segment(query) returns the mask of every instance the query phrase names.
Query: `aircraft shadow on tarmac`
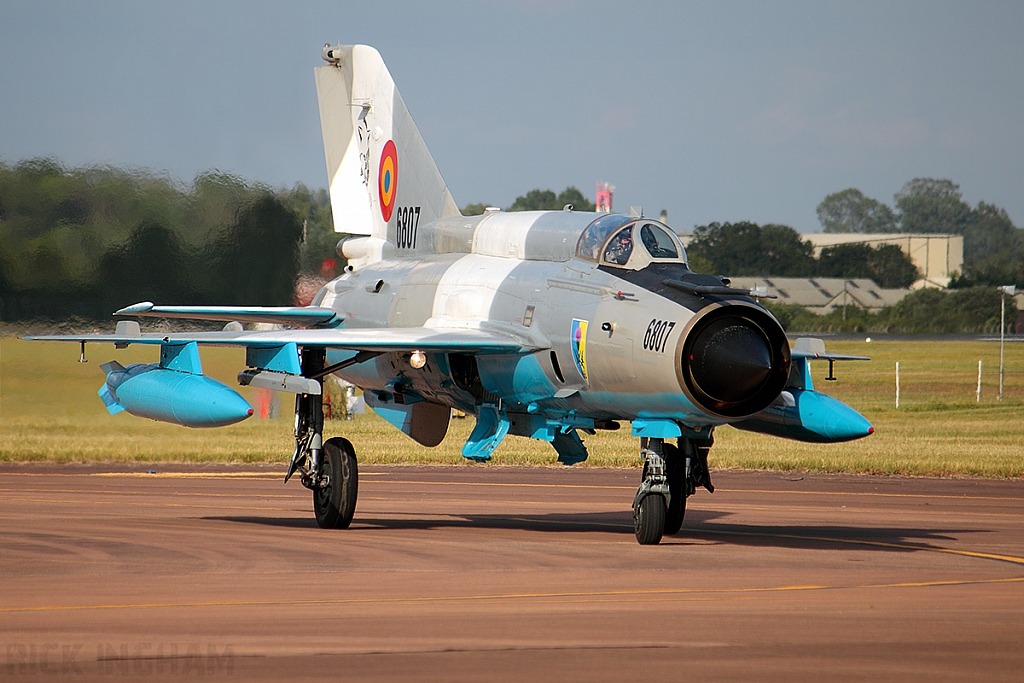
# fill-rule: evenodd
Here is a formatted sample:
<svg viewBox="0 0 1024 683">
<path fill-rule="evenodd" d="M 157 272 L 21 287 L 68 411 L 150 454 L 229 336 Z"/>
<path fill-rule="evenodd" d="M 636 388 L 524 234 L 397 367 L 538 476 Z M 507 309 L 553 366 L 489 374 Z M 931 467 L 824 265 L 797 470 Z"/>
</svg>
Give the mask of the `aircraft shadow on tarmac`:
<svg viewBox="0 0 1024 683">
<path fill-rule="evenodd" d="M 881 526 L 730 524 L 717 521 L 733 513 L 708 510 L 687 510 L 683 529 L 676 536 L 665 536 L 663 543 L 691 543 L 697 540 L 725 545 L 787 548 L 809 550 L 834 550 L 845 547 L 888 552 L 909 552 L 916 549 L 929 550 L 943 547 L 933 543 L 953 540 L 965 533 L 977 533 L 977 529 L 945 530 Z M 356 517 L 351 528 L 342 533 L 379 530 L 426 530 L 448 528 L 469 528 L 515 530 L 560 533 L 598 532 L 602 533 L 633 534 L 632 514 L 629 510 L 610 512 L 509 515 L 473 514 L 432 517 L 390 518 Z M 268 526 L 295 528 L 316 528 L 315 519 L 301 517 L 257 516 L 208 516 L 201 519 Z"/>
</svg>

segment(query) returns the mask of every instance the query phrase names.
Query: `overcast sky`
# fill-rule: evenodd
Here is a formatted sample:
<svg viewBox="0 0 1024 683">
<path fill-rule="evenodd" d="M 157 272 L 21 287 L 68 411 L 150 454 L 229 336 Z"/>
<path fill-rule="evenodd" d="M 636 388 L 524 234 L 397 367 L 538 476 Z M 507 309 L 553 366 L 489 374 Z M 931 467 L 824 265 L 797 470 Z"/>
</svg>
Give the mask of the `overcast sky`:
<svg viewBox="0 0 1024 683">
<path fill-rule="evenodd" d="M 199 172 L 216 168 L 277 186 L 327 186 L 313 78 L 323 43 L 367 43 L 379 49 L 459 206 L 478 201 L 506 207 L 529 189 L 577 186 L 592 199 L 598 179 L 616 185 L 615 209 L 642 204 L 649 216 L 667 208 L 670 222 L 679 231 L 712 221 L 779 222 L 809 233 L 820 229 L 814 209 L 827 194 L 853 186 L 888 204 L 904 182 L 916 177 L 952 178 L 972 205 L 983 200 L 1006 208 L 1017 226 L 1024 226 L 1024 2 L 1012 2 L 575 2 L 552 0 L 477 3 L 427 2 L 62 2 L 5 0 L 0 6 L 0 159 L 8 163 L 32 156 L 54 156 L 69 165 L 104 163 L 152 168 L 189 181 Z"/>
</svg>

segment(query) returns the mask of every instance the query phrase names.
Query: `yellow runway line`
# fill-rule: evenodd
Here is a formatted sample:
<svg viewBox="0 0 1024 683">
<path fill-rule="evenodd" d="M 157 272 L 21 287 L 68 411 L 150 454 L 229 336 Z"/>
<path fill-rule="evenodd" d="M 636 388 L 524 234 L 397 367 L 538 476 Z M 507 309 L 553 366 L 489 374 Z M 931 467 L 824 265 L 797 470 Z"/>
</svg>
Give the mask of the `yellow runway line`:
<svg viewBox="0 0 1024 683">
<path fill-rule="evenodd" d="M 135 478 L 204 479 L 283 479 L 284 473 L 283 469 L 279 472 L 191 472 L 110 472 L 76 473 L 0 472 L 0 478 L 7 476 L 30 477 L 88 477 Z M 360 478 L 365 477 L 382 476 L 387 473 L 367 472 L 360 472 Z"/>
<path fill-rule="evenodd" d="M 687 530 L 696 533 L 749 536 L 756 537 L 781 538 L 795 540 L 830 542 L 843 544 L 860 545 L 918 551 L 936 552 L 974 558 L 991 560 L 1010 563 L 1024 566 L 1024 558 L 1020 557 L 946 548 L 854 539 L 843 539 L 839 538 L 765 532 L 753 532 L 722 530 L 713 530 L 697 528 L 691 528 Z"/>
<path fill-rule="evenodd" d="M 274 511 L 308 512 L 294 508 L 247 506 L 215 505 L 200 505 L 184 503 L 155 503 L 140 501 L 127 502 L 123 500 L 105 501 L 69 499 L 57 499 L 13 497 L 11 498 L 0 498 L 0 502 L 14 501 L 19 502 L 43 503 L 50 504 L 55 503 L 85 505 L 129 505 L 135 507 L 153 507 L 203 509 L 228 509 Z"/>
<path fill-rule="evenodd" d="M 986 496 L 924 494 L 894 493 L 858 492 L 826 491 L 795 491 L 775 489 L 728 489 L 716 487 L 716 492 L 735 493 L 766 493 L 770 494 L 779 493 L 801 495 L 846 496 L 858 496 L 896 498 L 919 498 L 957 500 L 983 500 L 1006 501 L 1024 501 L 1024 497 L 1008 497 Z"/>
<path fill-rule="evenodd" d="M 0 607 L 0 613 L 13 613 L 177 608 L 305 606 L 447 604 L 481 603 L 509 601 L 541 601 L 547 603 L 585 602 L 603 598 L 631 599 L 644 598 L 684 598 L 704 600 L 718 596 L 820 591 L 896 588 L 921 588 L 1008 584 L 1024 582 L 1024 576 L 993 579 L 974 579 L 839 585 L 809 584 L 725 588 L 717 589 L 638 589 L 624 590 L 482 594 L 458 596 L 439 596 L 360 598 L 215 601 L 196 601 L 108 604 L 21 606 Z"/>
<path fill-rule="evenodd" d="M 133 489 L 116 491 L 101 489 L 59 489 L 37 488 L 0 488 L 0 493 L 7 493 L 22 494 L 29 493 L 56 494 L 60 493 L 67 494 L 126 496 L 152 495 L 152 492 L 145 492 Z M 246 493 L 183 492 L 179 491 L 161 491 L 159 495 L 164 496 L 226 497 L 231 498 L 261 499 L 266 498 L 293 498 L 308 495 L 306 488 L 289 493 L 281 493 L 277 494 L 263 493 L 252 494 Z M 0 500 L 5 500 L 1 496 Z"/>
</svg>

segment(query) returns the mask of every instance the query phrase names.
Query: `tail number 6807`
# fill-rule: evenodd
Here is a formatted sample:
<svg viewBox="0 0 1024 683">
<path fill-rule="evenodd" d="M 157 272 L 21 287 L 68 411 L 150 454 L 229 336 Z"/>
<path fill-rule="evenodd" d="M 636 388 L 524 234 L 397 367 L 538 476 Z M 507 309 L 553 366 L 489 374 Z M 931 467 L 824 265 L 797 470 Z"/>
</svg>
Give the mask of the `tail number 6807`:
<svg viewBox="0 0 1024 683">
<path fill-rule="evenodd" d="M 418 226 L 421 210 L 420 206 L 413 207 L 398 207 L 396 214 L 396 246 L 400 249 L 416 249 Z"/>
</svg>

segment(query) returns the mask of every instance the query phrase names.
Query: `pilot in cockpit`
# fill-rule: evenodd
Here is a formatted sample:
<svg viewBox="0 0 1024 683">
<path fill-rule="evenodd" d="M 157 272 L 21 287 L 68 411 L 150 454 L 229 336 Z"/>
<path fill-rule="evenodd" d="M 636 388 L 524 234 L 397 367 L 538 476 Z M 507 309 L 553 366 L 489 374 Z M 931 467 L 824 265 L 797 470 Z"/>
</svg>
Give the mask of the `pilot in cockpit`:
<svg viewBox="0 0 1024 683">
<path fill-rule="evenodd" d="M 618 233 L 609 243 L 604 255 L 604 261 L 617 265 L 625 265 L 629 259 L 633 249 L 632 230 L 632 226 L 629 226 Z"/>
</svg>

